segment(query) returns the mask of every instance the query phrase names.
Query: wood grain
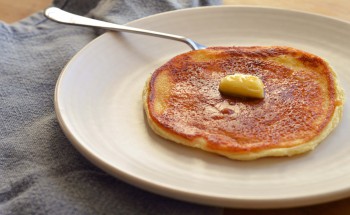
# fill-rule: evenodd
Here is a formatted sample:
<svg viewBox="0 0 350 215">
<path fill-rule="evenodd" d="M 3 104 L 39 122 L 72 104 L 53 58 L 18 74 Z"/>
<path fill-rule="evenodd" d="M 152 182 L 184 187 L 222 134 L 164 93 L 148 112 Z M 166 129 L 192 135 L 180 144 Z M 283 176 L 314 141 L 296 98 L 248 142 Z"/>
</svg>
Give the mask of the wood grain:
<svg viewBox="0 0 350 215">
<path fill-rule="evenodd" d="M 307 12 L 316 13 L 341 19 L 350 22 L 350 0 L 287 0 L 277 1 L 275 0 L 223 0 L 224 5 L 249 5 L 271 7 L 298 10 Z M 350 214 L 350 198 L 349 198 L 329 203 L 312 206 L 285 209 L 263 210 L 256 210 L 236 209 L 226 208 L 224 211 L 224 215 L 238 215 L 242 214 L 249 215 L 281 215 L 279 214 L 288 215 L 346 215 Z M 51 0 L 26 0 L 25 2 L 22 0 L 0 0 L 0 20 L 8 23 L 12 23 L 24 18 L 29 15 L 43 9 L 51 4 Z"/>
<path fill-rule="evenodd" d="M 345 20 L 350 21 L 350 0 L 287 0 L 283 0 L 279 1 L 275 0 L 263 0 L 265 1 L 259 0 L 223 0 L 224 4 L 229 5 L 249 5 L 281 8 L 288 9 L 296 10 L 313 13 L 316 13 L 336 18 Z"/>
<path fill-rule="evenodd" d="M 31 14 L 41 10 L 45 8 L 51 4 L 51 0 L 24 0 L 26 1 L 20 0 L 0 0 L 0 20 L 5 22 L 8 23 L 12 23 L 20 20 L 30 15 Z"/>
</svg>

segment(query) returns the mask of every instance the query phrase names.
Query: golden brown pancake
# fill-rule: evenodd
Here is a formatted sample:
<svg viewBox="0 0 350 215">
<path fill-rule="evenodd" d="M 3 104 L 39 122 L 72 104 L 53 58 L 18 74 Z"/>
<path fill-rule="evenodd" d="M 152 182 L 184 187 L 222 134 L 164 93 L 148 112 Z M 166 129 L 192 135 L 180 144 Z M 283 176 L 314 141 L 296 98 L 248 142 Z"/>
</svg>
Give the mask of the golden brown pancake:
<svg viewBox="0 0 350 215">
<path fill-rule="evenodd" d="M 147 82 L 143 94 L 144 107 L 150 127 L 160 136 L 178 143 L 223 155 L 232 159 L 245 160 L 251 160 L 268 156 L 289 156 L 306 152 L 314 149 L 336 126 L 341 118 L 344 100 L 343 92 L 337 82 L 336 75 L 325 61 L 319 57 L 303 51 L 288 47 L 216 47 L 188 52 L 175 57 L 156 70 Z M 236 73 L 248 74 L 258 76 L 265 85 L 265 99 L 256 99 L 224 96 L 219 92 L 218 87 L 221 79 L 227 75 Z"/>
</svg>

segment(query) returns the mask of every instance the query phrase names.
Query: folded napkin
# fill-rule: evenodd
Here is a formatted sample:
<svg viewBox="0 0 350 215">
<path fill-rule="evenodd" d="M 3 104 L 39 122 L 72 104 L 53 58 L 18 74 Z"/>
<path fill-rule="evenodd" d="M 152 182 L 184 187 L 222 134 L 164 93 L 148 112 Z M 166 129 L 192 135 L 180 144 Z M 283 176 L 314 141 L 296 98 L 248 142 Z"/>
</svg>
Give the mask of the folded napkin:
<svg viewBox="0 0 350 215">
<path fill-rule="evenodd" d="M 46 19 L 42 13 L 37 13 L 17 23 L 11 25 L 0 22 L 0 201 L 0 214 L 156 214 L 221 214 L 221 209 L 202 205 L 194 204 L 160 196 L 134 187 L 107 174 L 96 167 L 79 154 L 66 138 L 59 127 L 54 111 L 54 103 L 53 98 L 55 84 L 60 72 L 68 61 L 84 46 L 102 32 L 94 29 L 59 24 Z M 156 13 L 183 8 L 216 4 L 221 2 L 213 0 L 91 0 L 57 0 L 52 3 L 65 10 L 84 15 L 122 24 L 132 20 Z"/>
</svg>

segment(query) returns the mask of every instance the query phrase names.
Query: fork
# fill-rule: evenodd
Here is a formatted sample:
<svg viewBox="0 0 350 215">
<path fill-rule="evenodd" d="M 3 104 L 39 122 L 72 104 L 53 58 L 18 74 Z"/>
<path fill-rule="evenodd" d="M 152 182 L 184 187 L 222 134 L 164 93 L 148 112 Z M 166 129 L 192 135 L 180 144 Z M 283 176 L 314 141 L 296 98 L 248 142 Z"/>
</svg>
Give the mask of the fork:
<svg viewBox="0 0 350 215">
<path fill-rule="evenodd" d="M 95 27 L 115 31 L 119 31 L 133 33 L 145 35 L 158 37 L 182 42 L 190 46 L 194 50 L 206 49 L 206 46 L 200 44 L 192 40 L 192 39 L 177 35 L 153 31 L 137 28 L 106 22 L 81 16 L 67 12 L 56 7 L 49 7 L 44 11 L 44 15 L 49 19 L 60 23 L 74 25 L 91 27 Z"/>
</svg>

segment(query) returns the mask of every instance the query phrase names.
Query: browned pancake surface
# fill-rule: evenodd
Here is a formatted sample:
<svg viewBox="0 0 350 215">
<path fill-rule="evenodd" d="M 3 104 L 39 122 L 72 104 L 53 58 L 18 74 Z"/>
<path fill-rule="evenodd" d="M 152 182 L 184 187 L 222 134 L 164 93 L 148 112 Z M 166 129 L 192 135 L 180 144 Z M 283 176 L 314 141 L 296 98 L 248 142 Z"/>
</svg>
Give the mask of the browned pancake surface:
<svg viewBox="0 0 350 215">
<path fill-rule="evenodd" d="M 319 135 L 331 121 L 336 107 L 342 105 L 333 72 L 325 61 L 318 57 L 302 51 L 286 47 L 231 47 L 227 48 L 217 47 L 204 50 L 194 51 L 177 56 L 155 71 L 150 80 L 147 87 L 147 97 L 145 103 L 148 116 L 155 126 L 172 136 L 187 141 L 186 146 L 196 139 L 201 138 L 205 140 L 205 147 L 211 151 L 222 151 L 226 153 L 235 153 L 256 152 L 276 148 L 287 148 L 306 143 Z M 265 99 L 252 99 L 223 96 L 218 89 L 221 78 L 234 73 L 248 74 L 258 76 L 263 82 L 265 86 Z"/>
</svg>

